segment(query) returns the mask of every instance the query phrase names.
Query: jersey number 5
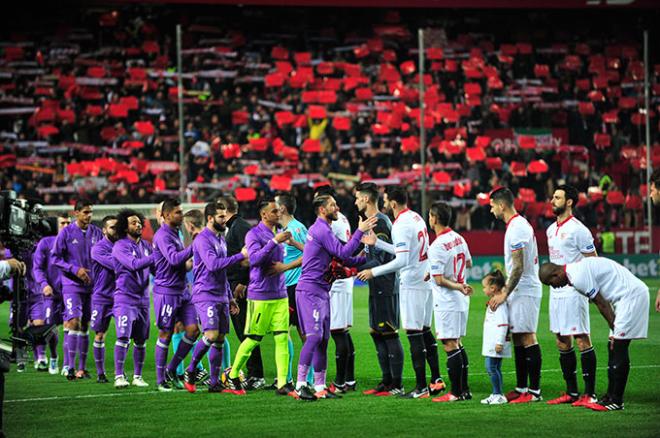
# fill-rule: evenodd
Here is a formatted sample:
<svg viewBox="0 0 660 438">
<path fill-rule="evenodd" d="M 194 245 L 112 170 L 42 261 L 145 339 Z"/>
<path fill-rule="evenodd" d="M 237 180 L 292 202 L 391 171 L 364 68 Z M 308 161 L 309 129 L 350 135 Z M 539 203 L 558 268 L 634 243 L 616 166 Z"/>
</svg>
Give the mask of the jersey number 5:
<svg viewBox="0 0 660 438">
<path fill-rule="evenodd" d="M 428 256 L 427 254 L 428 248 L 427 244 L 428 238 L 428 233 L 426 229 L 422 231 L 419 231 L 417 236 L 418 238 L 418 242 L 421 242 L 420 250 L 419 255 L 419 262 L 427 260 Z"/>
</svg>

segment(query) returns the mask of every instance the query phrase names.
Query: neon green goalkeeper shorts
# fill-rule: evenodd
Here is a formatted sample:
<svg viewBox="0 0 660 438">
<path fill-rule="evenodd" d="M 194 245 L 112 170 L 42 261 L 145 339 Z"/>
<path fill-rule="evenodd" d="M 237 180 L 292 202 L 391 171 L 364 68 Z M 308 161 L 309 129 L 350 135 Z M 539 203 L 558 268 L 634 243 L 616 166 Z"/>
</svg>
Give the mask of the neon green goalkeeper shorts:
<svg viewBox="0 0 660 438">
<path fill-rule="evenodd" d="M 245 335 L 263 336 L 269 333 L 276 332 L 287 332 L 289 325 L 289 307 L 288 298 L 284 298 L 273 300 L 247 300 L 248 307 L 246 319 Z"/>
</svg>

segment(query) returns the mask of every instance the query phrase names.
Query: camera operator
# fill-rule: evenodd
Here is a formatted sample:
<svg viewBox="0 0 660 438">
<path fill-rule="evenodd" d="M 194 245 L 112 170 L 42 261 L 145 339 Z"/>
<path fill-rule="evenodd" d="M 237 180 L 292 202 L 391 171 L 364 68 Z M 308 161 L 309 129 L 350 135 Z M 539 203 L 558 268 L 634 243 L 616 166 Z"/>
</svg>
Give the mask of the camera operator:
<svg viewBox="0 0 660 438">
<path fill-rule="evenodd" d="M 14 258 L 5 259 L 7 253 L 2 242 L 0 242 L 0 281 L 6 280 L 17 274 L 23 277 L 26 273 L 26 264 Z M 10 358 L 11 346 L 7 346 L 8 350 L 2 345 L 0 357 L 0 436 L 4 436 L 3 432 L 2 405 L 4 401 L 5 373 L 9 372 L 10 366 Z M 9 298 L 4 292 L 0 300 L 4 301 Z M 13 316 L 18 318 L 18 315 Z"/>
<path fill-rule="evenodd" d="M 5 255 L 4 248 L 0 242 L 0 281 L 6 280 L 10 278 L 17 273 L 21 276 L 25 276 L 26 268 L 25 263 L 22 262 L 14 258 L 3 260 Z"/>
</svg>

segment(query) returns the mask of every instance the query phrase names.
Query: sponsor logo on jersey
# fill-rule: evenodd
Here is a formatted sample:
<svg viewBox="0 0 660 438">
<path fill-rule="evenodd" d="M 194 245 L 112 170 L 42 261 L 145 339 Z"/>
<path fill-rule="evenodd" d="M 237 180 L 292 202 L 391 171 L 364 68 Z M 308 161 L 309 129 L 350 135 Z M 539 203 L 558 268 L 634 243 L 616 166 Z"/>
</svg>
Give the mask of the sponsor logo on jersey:
<svg viewBox="0 0 660 438">
<path fill-rule="evenodd" d="M 400 242 L 395 245 L 397 247 L 402 247 L 406 246 L 406 243 L 404 242 Z"/>
</svg>

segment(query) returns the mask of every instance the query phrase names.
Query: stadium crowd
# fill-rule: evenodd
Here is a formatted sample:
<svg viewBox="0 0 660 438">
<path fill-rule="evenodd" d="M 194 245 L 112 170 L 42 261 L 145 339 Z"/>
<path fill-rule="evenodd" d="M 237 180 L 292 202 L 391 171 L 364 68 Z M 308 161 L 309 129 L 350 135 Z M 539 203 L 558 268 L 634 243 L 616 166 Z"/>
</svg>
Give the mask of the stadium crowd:
<svg viewBox="0 0 660 438">
<path fill-rule="evenodd" d="M 11 32 L 3 42 L 0 66 L 1 186 L 23 196 L 40 198 L 47 204 L 68 204 L 84 192 L 99 204 L 156 202 L 179 191 L 175 21 L 183 20 L 183 58 L 185 163 L 190 198 L 203 202 L 223 192 L 234 192 L 246 218 L 257 219 L 257 200 L 276 191 L 291 191 L 301 204 L 300 216 L 307 224 L 315 218 L 311 206 L 313 188 L 332 179 L 340 207 L 355 227 L 358 219 L 350 195 L 356 182 L 374 179 L 379 185 L 407 184 L 413 208 L 420 206 L 419 104 L 416 27 L 426 28 L 425 119 L 428 157 L 429 197 L 452 201 L 456 230 L 482 229 L 495 226 L 484 194 L 499 186 L 509 186 L 516 196 L 516 206 L 535 225 L 548 225 L 553 219 L 548 203 L 556 181 L 573 184 L 581 193 L 578 207 L 587 226 L 642 226 L 646 186 L 640 177 L 645 170 L 643 95 L 643 68 L 636 24 L 623 13 L 586 23 L 567 14 L 530 12 L 526 21 L 502 13 L 427 17 L 420 11 L 358 10 L 349 17 L 321 9 L 265 11 L 251 8 L 227 8 L 222 17 L 206 15 L 200 8 L 135 7 L 89 12 L 53 10 L 54 19 L 31 33 Z M 653 163 L 660 164 L 657 111 L 660 65 L 651 66 L 651 129 Z"/>
</svg>

